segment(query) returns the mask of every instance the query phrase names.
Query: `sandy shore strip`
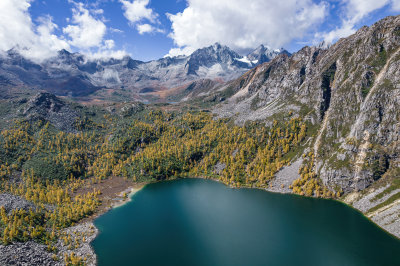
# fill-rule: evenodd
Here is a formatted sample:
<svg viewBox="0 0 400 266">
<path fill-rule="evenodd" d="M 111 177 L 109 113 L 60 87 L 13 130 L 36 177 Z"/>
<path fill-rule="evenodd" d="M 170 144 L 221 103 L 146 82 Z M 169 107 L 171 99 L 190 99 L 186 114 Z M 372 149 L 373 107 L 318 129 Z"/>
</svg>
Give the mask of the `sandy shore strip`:
<svg viewBox="0 0 400 266">
<path fill-rule="evenodd" d="M 117 195 L 117 198 L 114 199 L 115 203 L 112 206 L 112 208 L 117 208 L 122 206 L 126 204 L 131 201 L 133 196 L 142 189 L 145 185 L 141 185 L 141 186 L 130 187 Z"/>
</svg>

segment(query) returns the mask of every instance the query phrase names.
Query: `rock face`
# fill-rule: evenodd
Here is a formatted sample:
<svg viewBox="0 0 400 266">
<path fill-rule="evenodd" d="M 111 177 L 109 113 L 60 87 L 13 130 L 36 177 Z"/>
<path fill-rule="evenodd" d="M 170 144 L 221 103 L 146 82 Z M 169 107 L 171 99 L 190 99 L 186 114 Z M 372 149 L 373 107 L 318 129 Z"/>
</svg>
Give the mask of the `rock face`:
<svg viewBox="0 0 400 266">
<path fill-rule="evenodd" d="M 74 124 L 78 116 L 77 112 L 71 109 L 71 107 L 58 98 L 53 94 L 40 92 L 29 100 L 26 105 L 23 111 L 23 115 L 27 118 L 32 120 L 39 119 L 49 121 L 53 125 L 61 130 L 65 131 L 70 132 L 75 130 Z"/>
<path fill-rule="evenodd" d="M 271 61 L 273 59 L 280 54 L 285 54 L 290 56 L 290 52 L 289 54 L 285 49 L 282 48 L 273 50 L 269 46 L 265 47 L 264 45 L 260 45 L 259 47 L 249 54 L 247 55 L 247 59 L 250 61 L 254 64 L 260 64 Z"/>
<path fill-rule="evenodd" d="M 400 167 L 400 147 L 399 143 L 400 127 L 400 15 L 386 18 L 369 27 L 363 27 L 354 34 L 339 41 L 330 47 L 305 47 L 291 56 L 281 54 L 269 62 L 259 65 L 239 78 L 210 93 L 203 101 L 208 100 L 219 95 L 230 95 L 227 99 L 213 110 L 220 117 L 234 117 L 237 124 L 241 124 L 248 120 L 266 119 L 267 122 L 289 111 L 304 118 L 318 130 L 308 144 L 316 158 L 315 171 L 324 183 L 333 190 L 341 190 L 346 193 L 363 191 L 367 188 L 380 186 L 379 179 L 385 179 L 391 188 L 396 188 L 397 175 L 392 173 Z M 396 202 L 395 206 L 390 208 L 392 218 L 400 214 L 398 206 L 400 202 Z M 372 219 L 387 225 L 389 218 L 375 217 L 372 213 Z M 363 209 L 362 204 L 355 207 L 366 212 L 373 207 Z M 382 205 L 394 202 L 390 200 Z"/>
<path fill-rule="evenodd" d="M 400 114 L 400 16 L 385 19 L 369 27 L 364 27 L 348 38 L 342 39 L 327 49 L 312 47 L 306 47 L 289 57 L 285 54 L 281 54 L 269 62 L 258 66 L 245 74 L 240 78 L 225 85 L 222 91 L 229 92 L 232 96 L 214 110 L 221 118 L 236 115 L 236 123 L 242 123 L 247 120 L 267 119 L 276 114 L 292 111 L 319 125 L 319 131 L 314 139 L 313 149 L 317 159 L 317 170 L 324 183 L 332 187 L 339 186 L 345 191 L 361 190 L 367 187 L 384 173 L 389 166 L 398 167 L 400 162 L 397 155 L 400 126 L 398 118 Z"/>
<path fill-rule="evenodd" d="M 136 96 L 140 99 L 139 92 L 145 89 L 154 91 L 165 90 L 189 84 L 199 79 L 220 79 L 226 81 L 236 78 L 256 65 L 272 58 L 281 53 L 288 53 L 284 51 L 271 51 L 263 50 L 265 55 L 261 61 L 250 61 L 245 57 L 238 54 L 227 47 L 217 43 L 213 45 L 197 50 L 188 56 L 168 57 L 148 62 L 134 60 L 128 56 L 121 59 L 91 59 L 77 53 L 71 53 L 62 49 L 57 56 L 40 63 L 36 63 L 24 58 L 13 49 L 0 56 L 0 85 L 8 87 L 20 87 L 40 89 L 59 95 L 66 95 L 77 97 L 90 95 L 102 88 L 106 88 L 119 90 L 123 89 L 137 94 Z"/>
</svg>

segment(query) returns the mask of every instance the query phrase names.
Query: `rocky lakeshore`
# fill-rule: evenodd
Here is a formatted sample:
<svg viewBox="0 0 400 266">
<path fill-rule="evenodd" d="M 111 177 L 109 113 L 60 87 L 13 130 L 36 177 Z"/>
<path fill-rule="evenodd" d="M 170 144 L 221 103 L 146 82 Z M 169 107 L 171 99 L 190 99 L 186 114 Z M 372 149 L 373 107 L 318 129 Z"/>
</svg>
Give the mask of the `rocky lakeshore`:
<svg viewBox="0 0 400 266">
<path fill-rule="evenodd" d="M 390 187 L 385 185 L 384 187 L 367 189 L 364 193 L 356 192 L 351 193 L 346 196 L 343 200 L 346 204 L 350 205 L 364 213 L 366 216 L 379 226 L 391 234 L 400 239 L 400 223 L 399 219 L 400 213 L 400 200 L 395 200 L 389 204 L 381 204 L 387 201 L 391 198 L 396 196 L 400 191 L 400 189 L 393 190 L 388 193 L 384 194 L 384 191 Z M 381 197 L 378 195 L 383 195 Z"/>
<path fill-rule="evenodd" d="M 65 229 L 60 233 L 60 237 L 56 243 L 57 251 L 56 253 L 48 252 L 47 246 L 33 241 L 29 241 L 24 243 L 13 243 L 6 246 L 0 245 L 0 265 L 19 265 L 23 266 L 34 265 L 41 265 L 45 266 L 50 265 L 54 266 L 65 265 L 65 258 L 72 255 L 79 257 L 89 266 L 96 265 L 96 256 L 90 244 L 97 235 L 98 230 L 95 227 L 92 222 L 88 222 Z"/>
<path fill-rule="evenodd" d="M 145 184 L 133 184 L 129 183 L 129 187 L 121 186 L 121 183 L 114 179 L 115 183 L 120 185 L 115 192 L 115 186 L 110 186 L 110 182 L 106 180 L 102 185 L 106 192 L 102 196 L 102 204 L 94 215 L 74 226 L 64 229 L 59 232 L 59 236 L 56 244 L 57 252 L 53 253 L 47 250 L 47 246 L 33 241 L 29 241 L 24 243 L 15 243 L 5 246 L 0 245 L 0 265 L 66 265 L 65 261 L 72 256 L 79 258 L 87 265 L 96 265 L 96 255 L 90 243 L 95 239 L 98 233 L 98 229 L 94 226 L 93 221 L 95 218 L 113 208 L 121 206 L 130 201 L 131 196 L 142 188 Z M 377 195 L 386 189 L 384 187 L 376 190 L 370 189 L 367 194 L 355 193 L 348 194 L 342 201 L 360 210 L 369 218 L 378 225 L 396 237 L 400 237 L 400 227 L 396 220 L 399 210 L 400 202 L 396 201 L 389 207 L 379 208 L 375 212 L 370 212 L 371 209 L 398 192 L 397 189 L 378 200 L 374 200 Z M 300 159 L 285 167 L 278 173 L 274 183 L 267 191 L 282 193 L 292 193 L 288 186 L 293 179 L 298 177 L 297 171 L 301 164 Z M 14 209 L 28 209 L 34 207 L 34 204 L 19 197 L 9 194 L 0 194 L 0 205 L 5 206 L 8 212 Z"/>
<path fill-rule="evenodd" d="M 121 206 L 130 201 L 130 197 L 144 186 L 144 184 L 135 184 L 122 178 L 113 177 L 96 185 L 104 190 L 101 196 L 102 203 L 95 214 L 76 225 L 62 230 L 58 234 L 58 239 L 55 245 L 57 252 L 49 252 L 46 245 L 33 241 L 23 242 L 14 242 L 5 246 L 0 244 L 0 265 L 4 266 L 13 265 L 23 266 L 34 265 L 56 265 L 66 265 L 66 261 L 72 257 L 84 262 L 85 265 L 92 266 L 96 265 L 96 255 L 90 243 L 95 239 L 98 233 L 98 229 L 94 226 L 93 221 L 95 218 L 113 208 Z M 0 206 L 4 206 L 7 212 L 17 209 L 29 210 L 31 208 L 35 208 L 35 204 L 20 197 L 6 193 L 0 194 Z"/>
</svg>

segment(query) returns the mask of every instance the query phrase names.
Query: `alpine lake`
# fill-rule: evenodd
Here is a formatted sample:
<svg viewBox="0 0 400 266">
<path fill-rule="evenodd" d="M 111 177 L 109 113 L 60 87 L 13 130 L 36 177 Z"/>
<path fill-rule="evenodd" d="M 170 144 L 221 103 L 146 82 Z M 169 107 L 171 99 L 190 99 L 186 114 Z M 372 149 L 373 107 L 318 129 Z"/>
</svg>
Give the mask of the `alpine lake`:
<svg viewBox="0 0 400 266">
<path fill-rule="evenodd" d="M 400 265 L 400 241 L 377 226 L 356 210 L 338 201 L 279 194 L 256 189 L 233 189 L 215 181 L 200 179 L 181 179 L 146 185 L 143 189 L 133 195 L 131 201 L 121 207 L 115 208 L 96 219 L 95 224 L 100 233 L 92 243 L 100 266 L 132 265 L 167 266 L 189 266 L 206 265 L 225 266 L 236 265 L 240 266 L 271 265 L 363 265 Z"/>
</svg>

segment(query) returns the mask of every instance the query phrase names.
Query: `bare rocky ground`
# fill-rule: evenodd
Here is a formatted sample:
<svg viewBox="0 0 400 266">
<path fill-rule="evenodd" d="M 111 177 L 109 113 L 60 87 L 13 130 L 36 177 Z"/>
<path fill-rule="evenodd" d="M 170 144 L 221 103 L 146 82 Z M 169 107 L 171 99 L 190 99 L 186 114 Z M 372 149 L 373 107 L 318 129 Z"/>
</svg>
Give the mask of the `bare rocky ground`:
<svg viewBox="0 0 400 266">
<path fill-rule="evenodd" d="M 91 266 L 96 265 L 96 255 L 90 244 L 97 235 L 98 229 L 90 222 L 89 222 L 68 228 L 61 232 L 61 235 L 66 237 L 70 236 L 72 244 L 67 246 L 64 242 L 64 237 L 60 237 L 56 245 L 58 252 L 55 254 L 47 251 L 46 245 L 43 245 L 33 241 L 29 241 L 24 243 L 15 243 L 6 246 L 0 245 L 0 265 L 5 266 L 22 266 L 41 265 L 45 266 L 50 265 L 52 266 L 65 265 L 64 261 L 65 255 L 69 255 L 73 252 L 75 256 L 85 258 L 86 265 Z"/>
<path fill-rule="evenodd" d="M 71 243 L 66 245 L 64 241 L 64 237 L 60 237 L 57 242 L 56 246 L 58 250 L 57 256 L 59 261 L 63 261 L 65 255 L 69 255 L 73 252 L 75 256 L 83 257 L 87 266 L 92 266 L 96 265 L 96 255 L 93 249 L 90 244 L 94 240 L 98 233 L 98 230 L 91 221 L 81 224 L 68 228 L 61 232 L 61 236 L 65 235 L 65 237 L 71 236 Z"/>
<path fill-rule="evenodd" d="M 363 194 L 356 192 L 349 194 L 344 198 L 344 202 L 351 205 L 365 214 L 369 218 L 378 225 L 390 233 L 399 238 L 400 238 L 400 200 L 395 201 L 388 205 L 382 207 L 376 210 L 371 212 L 370 210 L 376 206 L 384 202 L 392 196 L 400 192 L 400 189 L 396 189 L 379 199 L 374 198 L 388 187 L 390 185 L 376 189 L 370 189 L 367 193 Z"/>
<path fill-rule="evenodd" d="M 399 218 L 400 214 L 400 202 L 398 199 L 398 201 L 375 212 L 374 212 L 372 216 L 368 215 L 366 215 L 370 218 L 376 223 L 387 231 L 399 238 L 400 238 L 400 222 Z"/>
<path fill-rule="evenodd" d="M 6 193 L 2 193 L 1 195 L 0 193 L 0 206 L 4 206 L 5 209 L 7 213 L 15 209 L 24 209 L 26 212 L 27 210 L 36 208 L 36 207 L 33 203 L 22 198 L 21 197 Z"/>
<path fill-rule="evenodd" d="M 270 186 L 267 190 L 272 192 L 287 193 L 292 193 L 292 191 L 289 187 L 293 182 L 295 180 L 300 177 L 299 173 L 298 172 L 300 167 L 302 163 L 302 159 L 300 158 L 291 164 L 291 165 L 283 167 L 276 175 L 274 179 L 272 181 Z"/>
<path fill-rule="evenodd" d="M 49 265 L 53 266 L 64 265 L 57 261 L 52 258 L 53 254 L 47 251 L 45 246 L 32 241 L 22 243 L 14 243 L 10 245 L 6 246 L 0 245 L 0 265 L 7 266 L 15 265 L 18 266 L 22 266 L 41 265 L 45 266 Z"/>
</svg>

